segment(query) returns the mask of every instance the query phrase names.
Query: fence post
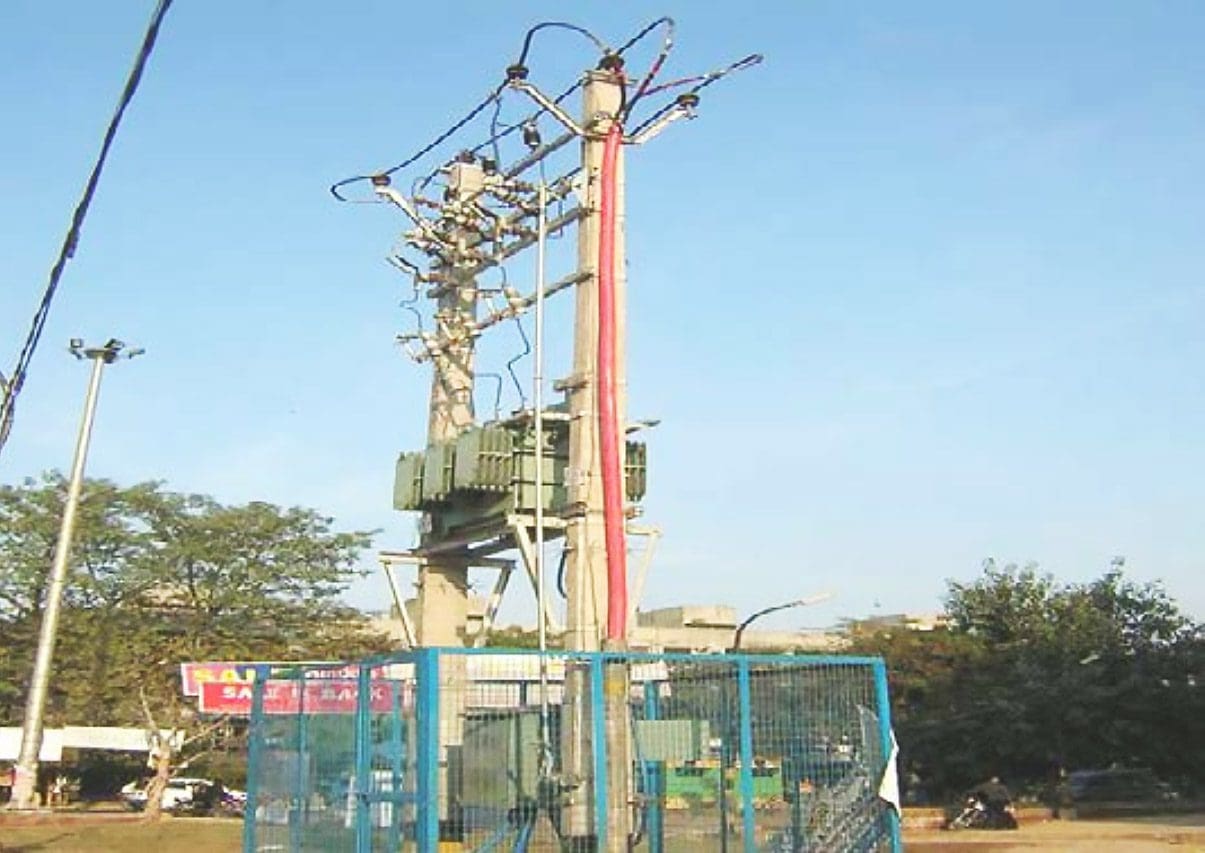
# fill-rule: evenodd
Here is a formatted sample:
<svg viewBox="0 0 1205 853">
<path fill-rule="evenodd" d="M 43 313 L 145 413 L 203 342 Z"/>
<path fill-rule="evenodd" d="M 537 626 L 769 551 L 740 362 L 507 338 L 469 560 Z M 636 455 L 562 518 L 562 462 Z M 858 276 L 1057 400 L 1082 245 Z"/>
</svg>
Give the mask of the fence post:
<svg viewBox="0 0 1205 853">
<path fill-rule="evenodd" d="M 307 747 L 307 733 L 305 699 L 305 671 L 301 669 L 299 678 L 298 703 L 296 725 L 296 765 L 289 814 L 289 835 L 290 853 L 300 853 L 303 847 L 303 828 L 305 755 Z"/>
<path fill-rule="evenodd" d="M 389 851 L 396 851 L 400 849 L 402 824 L 404 815 L 402 793 L 405 743 L 402 713 L 402 707 L 400 686 L 397 681 L 391 679 L 389 683 L 391 700 L 391 738 L 390 742 L 391 762 L 391 780 L 390 791 L 391 795 L 389 841 Z"/>
<path fill-rule="evenodd" d="M 423 648 L 415 650 L 417 752 L 417 774 L 416 845 L 417 853 L 436 853 L 439 839 L 439 768 L 440 742 L 439 649 Z"/>
<path fill-rule="evenodd" d="M 608 781 L 603 657 L 603 653 L 592 653 L 590 657 L 591 718 L 592 734 L 591 741 L 593 764 L 593 787 L 594 795 L 596 850 L 607 850 L 607 817 L 608 797 L 607 793 Z"/>
<path fill-rule="evenodd" d="M 244 807 L 243 846 L 244 853 L 255 853 L 257 845 L 257 814 L 260 785 L 260 766 L 262 762 L 263 720 L 263 699 L 268 670 L 263 666 L 256 666 L 252 686 L 252 706 L 248 731 L 248 765 L 246 787 L 246 798 Z"/>
<path fill-rule="evenodd" d="M 645 782 L 646 824 L 649 853 L 664 853 L 664 840 L 663 801 L 665 784 L 664 777 L 664 761 L 646 761 L 643 764 Z M 644 683 L 644 716 L 646 720 L 657 720 L 660 716 L 660 685 L 651 677 Z"/>
<path fill-rule="evenodd" d="M 358 665 L 357 678 L 355 741 L 356 812 L 355 819 L 355 853 L 370 853 L 372 845 L 372 819 L 369 795 L 372 789 L 371 687 L 371 668 L 362 663 Z"/>
<path fill-rule="evenodd" d="M 752 718 L 750 672 L 748 657 L 742 656 L 738 660 L 738 670 L 740 753 L 740 777 L 743 824 L 743 848 L 746 853 L 754 853 L 755 849 L 754 837 L 755 833 L 753 761 Z"/>
<path fill-rule="evenodd" d="M 886 665 L 880 658 L 873 663 L 876 700 L 881 749 L 884 761 L 884 774 L 889 767 L 893 743 L 891 716 Z M 900 815 L 893 806 L 889 806 L 887 818 L 892 853 L 900 853 L 902 849 Z"/>
</svg>

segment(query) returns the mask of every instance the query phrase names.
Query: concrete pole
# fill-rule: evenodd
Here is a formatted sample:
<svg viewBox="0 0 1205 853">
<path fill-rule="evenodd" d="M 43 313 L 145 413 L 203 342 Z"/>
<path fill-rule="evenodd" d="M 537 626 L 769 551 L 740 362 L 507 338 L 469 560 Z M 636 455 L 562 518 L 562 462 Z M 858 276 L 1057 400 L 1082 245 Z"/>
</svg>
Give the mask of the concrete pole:
<svg viewBox="0 0 1205 853">
<path fill-rule="evenodd" d="M 567 524 L 566 588 L 567 592 L 566 649 L 598 652 L 602 647 L 609 594 L 598 434 L 597 371 L 599 216 L 604 139 L 621 104 L 620 84 L 614 72 L 598 70 L 587 73 L 583 94 L 582 147 L 585 216 L 578 228 L 578 269 L 589 275 L 577 286 L 575 311 L 574 367 L 567 398 L 571 415 L 567 488 L 573 513 Z M 562 818 L 569 836 L 598 838 L 603 834 L 594 821 L 593 747 L 589 676 L 587 668 L 571 666 L 566 674 L 562 743 L 562 777 L 576 783 Z M 597 746 L 606 750 L 608 778 L 605 850 L 627 851 L 630 828 L 630 774 L 626 666 L 607 666 L 604 675 L 607 743 Z M 623 193 L 623 152 L 621 147 L 617 161 L 615 265 L 614 276 L 617 319 L 617 411 L 620 425 L 626 423 L 625 311 L 626 305 Z"/>
<path fill-rule="evenodd" d="M 455 342 L 447 345 L 432 359 L 434 369 L 431 393 L 428 438 L 428 445 L 453 440 L 474 424 L 474 338 L 466 332 L 476 321 L 477 297 L 475 279 L 464 270 L 472 264 L 467 254 L 479 238 L 467 229 L 457 229 L 456 259 L 440 270 L 447 279 L 439 284 L 436 321 L 443 339 L 451 336 Z M 456 557 L 432 556 L 420 567 L 418 598 L 418 639 L 421 646 L 463 646 L 467 617 L 468 587 L 466 561 Z M 480 192 L 484 176 L 480 165 L 473 163 L 455 163 L 449 175 L 450 204 Z M 439 544 L 440 531 L 425 531 L 422 537 L 423 546 Z"/>
<path fill-rule="evenodd" d="M 80 351 L 80 345 L 73 340 L 72 350 L 77 356 L 89 358 L 93 363 L 76 444 L 74 458 L 62 520 L 44 603 L 37 648 L 26 704 L 21 743 L 9 808 L 19 810 L 35 808 L 36 787 L 43 736 L 45 707 L 65 585 L 98 395 L 104 366 L 116 359 L 124 345 L 112 340 L 103 347 Z"/>
<path fill-rule="evenodd" d="M 437 298 L 436 320 L 441 340 L 449 341 L 433 360 L 434 369 L 430 403 L 428 445 L 452 440 L 474 425 L 474 337 L 468 333 L 477 320 L 477 291 L 474 276 L 466 270 L 474 264 L 470 253 L 481 237 L 464 227 L 455 229 L 453 258 L 439 271 L 446 275 Z M 426 559 L 419 570 L 417 635 L 421 647 L 463 647 L 468 613 L 468 562 L 461 556 L 435 554 Z M 463 708 L 466 695 L 466 660 L 461 656 L 444 656 L 440 661 L 440 791 L 441 817 L 451 828 L 458 824 L 449 804 L 458 801 L 462 783 Z M 475 162 L 454 162 L 449 173 L 449 206 L 478 196 L 484 183 L 484 169 Z M 428 530 L 422 536 L 423 548 L 440 544 L 442 531 Z M 450 840 L 455 840 L 459 829 L 453 828 Z"/>
</svg>

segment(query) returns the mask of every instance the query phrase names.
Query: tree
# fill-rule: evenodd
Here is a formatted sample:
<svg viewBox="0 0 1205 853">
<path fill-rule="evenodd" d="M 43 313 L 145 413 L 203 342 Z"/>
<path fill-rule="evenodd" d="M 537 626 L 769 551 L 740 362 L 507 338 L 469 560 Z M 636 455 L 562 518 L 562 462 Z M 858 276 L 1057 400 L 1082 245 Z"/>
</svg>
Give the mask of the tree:
<svg viewBox="0 0 1205 853">
<path fill-rule="evenodd" d="M 85 484 L 56 654 L 53 687 L 48 708 L 48 721 L 141 726 L 151 717 L 158 727 L 196 732 L 203 727 L 180 692 L 179 663 L 207 659 L 352 659 L 389 648 L 388 639 L 371 631 L 366 620 L 339 600 L 357 571 L 358 555 L 372 540 L 368 531 L 336 532 L 332 520 L 306 508 L 283 508 L 259 502 L 229 507 L 204 496 L 168 492 L 158 482 L 122 487 L 96 479 Z M 31 665 L 39 610 L 65 496 L 65 480 L 55 473 L 0 489 L 0 627 L 7 641 L 0 648 L 0 715 L 9 723 L 19 722 L 25 685 Z M 165 761 L 166 771 L 179 756 L 172 753 Z"/>
<path fill-rule="evenodd" d="M 890 667 L 896 719 L 905 765 L 947 794 L 996 772 L 1015 781 L 1039 782 L 1060 770 L 1120 764 L 1149 767 L 1167 777 L 1189 782 L 1201 779 L 1200 761 L 1185 745 L 1204 742 L 1205 701 L 1196 685 L 1201 675 L 1202 629 L 1182 613 L 1160 585 L 1129 582 L 1117 567 L 1088 584 L 1060 584 L 1031 565 L 999 567 L 990 560 L 979 578 L 969 583 L 950 582 L 946 601 L 949 629 L 922 634 L 902 630 L 853 638 L 856 649 L 884 654 Z"/>
</svg>

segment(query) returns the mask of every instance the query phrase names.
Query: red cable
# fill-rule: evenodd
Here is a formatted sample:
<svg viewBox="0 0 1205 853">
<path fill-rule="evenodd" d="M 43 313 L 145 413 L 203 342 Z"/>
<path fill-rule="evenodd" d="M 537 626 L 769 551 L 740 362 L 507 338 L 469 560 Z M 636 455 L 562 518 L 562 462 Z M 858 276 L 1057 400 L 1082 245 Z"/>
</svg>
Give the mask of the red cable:
<svg viewBox="0 0 1205 853">
<path fill-rule="evenodd" d="M 615 284 L 615 268 L 617 163 L 622 137 L 622 127 L 616 120 L 611 126 L 605 140 L 600 177 L 600 225 L 598 271 L 598 421 L 608 582 L 607 621 L 607 639 L 614 641 L 625 640 L 628 604 L 622 458 L 620 442 L 623 437 L 618 419 L 616 376 L 617 368 Z"/>
</svg>

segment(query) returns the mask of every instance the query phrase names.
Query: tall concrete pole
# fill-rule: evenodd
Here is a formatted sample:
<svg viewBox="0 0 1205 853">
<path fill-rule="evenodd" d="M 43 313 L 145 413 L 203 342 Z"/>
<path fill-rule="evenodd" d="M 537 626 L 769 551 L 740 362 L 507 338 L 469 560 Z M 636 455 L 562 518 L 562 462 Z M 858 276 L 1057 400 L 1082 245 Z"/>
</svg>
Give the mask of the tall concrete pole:
<svg viewBox="0 0 1205 853">
<path fill-rule="evenodd" d="M 62 520 L 44 603 L 37 648 L 26 704 L 21 743 L 9 808 L 22 810 L 36 808 L 35 795 L 43 735 L 45 707 L 66 579 L 99 389 L 104 366 L 113 362 L 125 347 L 120 341 L 111 340 L 102 347 L 82 349 L 82 342 L 72 340 L 71 350 L 77 357 L 90 359 L 93 363 L 76 444 L 74 458 Z M 128 356 L 140 354 L 142 350 L 129 350 Z"/>
<path fill-rule="evenodd" d="M 434 368 L 430 404 L 428 445 L 453 440 L 474 424 L 474 336 L 468 333 L 476 323 L 477 301 L 473 251 L 481 236 L 466 227 L 452 229 L 454 243 L 449 260 L 439 269 L 445 278 L 440 284 L 435 317 L 443 347 L 433 359 Z M 420 647 L 458 647 L 464 645 L 468 611 L 468 563 L 463 557 L 437 553 L 427 557 L 419 569 L 417 634 Z M 464 656 L 445 656 L 439 666 L 440 696 L 440 788 L 441 818 L 451 830 L 449 840 L 457 840 L 461 829 L 449 805 L 459 801 L 462 787 L 462 760 L 466 666 Z M 470 202 L 480 194 L 484 180 L 483 168 L 475 162 L 456 162 L 449 172 L 447 203 Z M 423 548 L 440 545 L 442 530 L 427 530 L 422 537 Z"/>
<path fill-rule="evenodd" d="M 601 184 L 600 177 L 605 136 L 620 105 L 621 91 L 615 74 L 605 71 L 590 71 L 584 85 L 582 126 L 588 130 L 581 143 L 586 215 L 578 229 L 578 271 L 589 274 L 576 289 L 573 369 L 568 397 L 571 416 L 567 486 L 573 514 L 568 523 L 566 572 L 567 604 L 566 648 L 577 650 L 600 650 L 606 622 L 608 588 L 601 469 L 599 458 L 597 389 L 599 209 Z M 617 322 L 617 407 L 619 423 L 624 424 L 626 415 L 625 313 L 626 281 L 624 254 L 623 148 L 617 157 L 617 203 L 614 280 Z"/>
<path fill-rule="evenodd" d="M 433 359 L 434 370 L 431 393 L 428 438 L 429 445 L 454 439 L 474 424 L 474 338 L 466 332 L 476 323 L 477 297 L 475 279 L 465 270 L 473 265 L 469 254 L 480 237 L 467 229 L 459 228 L 455 230 L 455 257 L 440 270 L 446 279 L 439 286 L 436 319 L 442 338 L 453 339 Z M 463 630 L 467 622 L 468 589 L 467 566 L 464 560 L 456 557 L 432 556 L 420 567 L 418 597 L 418 639 L 421 646 L 460 646 L 464 644 Z M 484 178 L 482 167 L 475 163 L 454 163 L 449 176 L 450 202 L 469 199 L 480 193 Z M 440 531 L 426 531 L 422 538 L 423 547 L 439 544 Z"/>
<path fill-rule="evenodd" d="M 598 426 L 598 273 L 600 226 L 601 171 L 605 138 L 621 105 L 620 81 L 614 71 L 588 71 L 584 88 L 582 126 L 587 131 L 582 141 L 585 217 L 578 226 L 578 268 L 587 275 L 576 290 L 573 373 L 569 385 L 568 402 L 571 415 L 567 488 L 572 511 L 566 530 L 567 649 L 597 651 L 603 647 L 609 593 Z M 605 833 L 605 850 L 621 853 L 627 850 L 630 831 L 630 775 L 626 665 L 607 666 L 604 673 L 605 748 L 608 781 L 606 827 L 597 826 L 594 820 L 593 730 L 588 671 L 574 666 L 566 673 L 562 750 L 562 775 L 568 780 L 580 780 L 571 793 L 562 819 L 569 836 L 601 838 Z M 616 225 L 614 265 L 616 320 L 616 408 L 621 431 L 626 421 L 625 311 L 626 307 L 623 194 L 623 152 L 621 147 L 616 160 Z"/>
</svg>

